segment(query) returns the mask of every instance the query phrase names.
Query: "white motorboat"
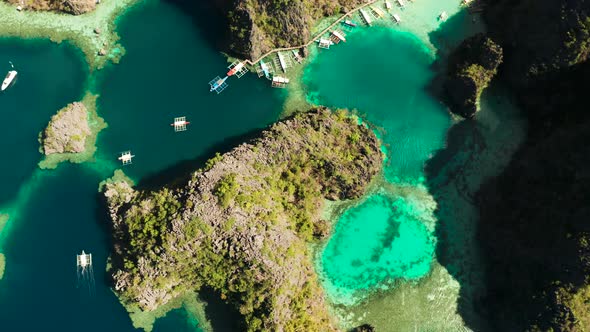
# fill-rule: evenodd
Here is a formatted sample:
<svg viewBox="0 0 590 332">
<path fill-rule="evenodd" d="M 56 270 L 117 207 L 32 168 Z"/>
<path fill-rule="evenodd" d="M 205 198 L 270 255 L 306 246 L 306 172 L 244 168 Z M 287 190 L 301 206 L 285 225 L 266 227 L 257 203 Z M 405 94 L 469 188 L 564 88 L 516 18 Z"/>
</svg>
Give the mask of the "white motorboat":
<svg viewBox="0 0 590 332">
<path fill-rule="evenodd" d="M 13 82 L 17 75 L 17 71 L 13 70 L 12 70 L 8 72 L 4 80 L 0 89 L 0 91 L 3 91 L 7 89 Z"/>
</svg>

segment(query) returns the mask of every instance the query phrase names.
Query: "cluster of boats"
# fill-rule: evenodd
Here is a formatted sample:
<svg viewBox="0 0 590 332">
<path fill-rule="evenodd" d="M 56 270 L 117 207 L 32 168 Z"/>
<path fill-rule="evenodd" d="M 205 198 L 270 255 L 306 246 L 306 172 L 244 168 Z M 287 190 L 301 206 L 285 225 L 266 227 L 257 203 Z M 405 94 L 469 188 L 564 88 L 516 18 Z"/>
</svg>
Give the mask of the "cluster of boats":
<svg viewBox="0 0 590 332">
<path fill-rule="evenodd" d="M 16 70 L 14 70 L 14 67 L 11 62 L 11 64 L 12 70 L 9 71 L 5 77 L 0 88 L 0 91 L 4 91 L 9 87 L 11 86 L 15 79 L 17 75 L 18 74 Z"/>
</svg>

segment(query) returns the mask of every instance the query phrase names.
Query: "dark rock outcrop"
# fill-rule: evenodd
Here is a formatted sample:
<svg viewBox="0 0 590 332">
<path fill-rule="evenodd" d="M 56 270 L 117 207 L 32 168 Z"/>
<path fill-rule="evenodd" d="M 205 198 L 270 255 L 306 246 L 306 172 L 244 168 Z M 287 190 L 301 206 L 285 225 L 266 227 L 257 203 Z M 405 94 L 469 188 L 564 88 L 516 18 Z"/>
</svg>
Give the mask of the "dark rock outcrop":
<svg viewBox="0 0 590 332">
<path fill-rule="evenodd" d="M 448 99 L 450 106 L 452 112 L 466 118 L 472 117 L 477 111 L 479 107 L 479 100 L 483 91 L 488 85 L 496 74 L 499 66 L 502 62 L 503 55 L 502 48 L 488 37 L 483 34 L 479 34 L 464 41 L 453 54 L 450 59 L 449 72 L 445 84 L 445 89 L 448 95 Z"/>
<path fill-rule="evenodd" d="M 481 215 L 478 236 L 487 265 L 487 290 L 477 305 L 495 331 L 585 331 L 590 325 L 590 247 L 590 196 L 589 149 L 590 117 L 588 113 L 587 87 L 590 83 L 590 65 L 588 55 L 590 16 L 590 0 L 489 0 L 485 15 L 491 35 L 502 45 L 505 51 L 501 75 L 513 89 L 529 122 L 528 138 L 503 173 L 483 186 L 478 196 Z"/>
<path fill-rule="evenodd" d="M 238 307 L 245 320 L 249 331 L 332 331 L 336 329 L 325 307 L 324 299 L 315 274 L 307 244 L 325 225 L 321 225 L 320 214 L 323 198 L 349 199 L 361 196 L 371 178 L 380 171 L 383 159 L 378 140 L 372 131 L 341 112 L 319 109 L 275 124 L 256 141 L 241 145 L 229 152 L 211 159 L 203 171 L 197 171 L 185 185 L 177 189 L 165 189 L 155 192 L 136 191 L 123 181 L 109 181 L 103 188 L 112 221 L 115 244 L 113 276 L 116 290 L 126 302 L 137 303 L 144 310 L 152 310 L 184 292 L 206 286 L 213 289 Z"/>
</svg>

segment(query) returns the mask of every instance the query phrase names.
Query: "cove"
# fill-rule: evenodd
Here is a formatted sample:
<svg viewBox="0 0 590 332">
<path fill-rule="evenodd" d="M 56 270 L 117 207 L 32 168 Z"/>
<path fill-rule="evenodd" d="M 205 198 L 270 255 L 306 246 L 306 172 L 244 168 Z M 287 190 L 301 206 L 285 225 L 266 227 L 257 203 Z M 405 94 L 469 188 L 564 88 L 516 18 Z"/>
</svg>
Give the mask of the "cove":
<svg viewBox="0 0 590 332">
<path fill-rule="evenodd" d="M 431 223 L 433 209 L 417 207 L 433 203 L 425 184 L 424 165 L 434 152 L 444 146 L 446 132 L 451 124 L 449 116 L 444 107 L 428 93 L 427 88 L 434 74 L 430 68 L 435 56 L 415 35 L 383 27 L 359 29 L 348 35 L 345 47 L 335 47 L 326 52 L 320 52 L 306 69 L 303 78 L 309 101 L 315 104 L 354 109 L 365 119 L 377 127 L 386 151 L 383 183 L 360 202 L 346 211 L 338 218 L 333 234 L 321 254 L 319 270 L 328 294 L 333 302 L 351 304 L 371 291 L 389 285 L 398 279 L 417 279 L 429 273 L 436 245 Z M 416 204 L 415 192 L 426 202 Z"/>
<path fill-rule="evenodd" d="M 121 167 L 117 159 L 120 152 L 130 150 L 138 157 L 123 170 L 139 183 L 166 182 L 198 168 L 216 152 L 229 148 L 278 119 L 285 96 L 250 75 L 229 81 L 230 87 L 221 95 L 210 94 L 207 83 L 215 76 L 225 74 L 228 63 L 211 42 L 211 36 L 203 34 L 201 27 L 216 19 L 205 12 L 198 14 L 202 4 L 148 0 L 132 9 L 116 23 L 126 53 L 120 63 L 88 75 L 81 53 L 65 44 L 57 45 L 46 41 L 35 43 L 11 39 L 0 42 L 0 62 L 11 60 L 19 67 L 19 81 L 5 94 L 0 96 L 0 108 L 6 120 L 0 133 L 5 141 L 19 144 L 1 144 L 0 150 L 7 158 L 2 164 L 2 179 L 6 185 L 0 188 L 1 212 L 10 212 L 9 227 L 2 234 L 1 252 L 6 256 L 6 269 L 0 284 L 0 329 L 8 331 L 136 331 L 128 314 L 110 288 L 112 284 L 106 269 L 111 246 L 108 222 L 97 191 L 99 182 L 112 175 L 114 170 Z M 87 88 L 99 95 L 98 113 L 110 125 L 98 135 L 96 159 L 80 165 L 62 164 L 55 170 L 40 170 L 35 167 L 41 158 L 38 148 L 37 136 L 58 109 L 82 96 Z M 154 322 L 153 331 L 199 331 L 203 324 L 200 319 L 181 307 Z M 82 250 L 93 253 L 95 286 L 90 293 L 86 287 L 77 287 L 75 255 Z M 175 133 L 170 126 L 174 116 L 186 116 L 191 123 L 187 132 Z M 227 320 L 227 315 L 217 314 L 220 324 L 207 314 L 215 330 L 235 330 Z M 211 305 L 209 311 L 219 309 Z"/>
<path fill-rule="evenodd" d="M 101 115 L 110 126 L 99 138 L 100 151 L 99 159 L 114 161 L 121 151 L 131 150 L 135 156 L 133 165 L 125 168 L 126 174 L 137 180 L 155 180 L 162 176 L 162 170 L 174 168 L 169 175 L 176 176 L 180 170 L 191 171 L 199 167 L 194 157 L 210 158 L 216 152 L 221 152 L 242 142 L 246 137 L 278 119 L 282 109 L 283 96 L 253 75 L 228 80 L 229 86 L 221 95 L 210 93 L 208 82 L 217 75 L 225 76 L 228 64 L 222 55 L 215 51 L 207 38 L 223 38 L 203 33 L 200 26 L 213 27 L 217 18 L 213 15 L 206 15 L 198 3 L 185 1 L 164 2 L 149 0 L 125 16 L 119 23 L 118 30 L 126 52 L 120 64 L 105 71 L 97 85 L 100 92 L 99 104 Z M 186 116 L 191 123 L 187 132 L 175 133 L 170 125 L 177 116 Z"/>
</svg>

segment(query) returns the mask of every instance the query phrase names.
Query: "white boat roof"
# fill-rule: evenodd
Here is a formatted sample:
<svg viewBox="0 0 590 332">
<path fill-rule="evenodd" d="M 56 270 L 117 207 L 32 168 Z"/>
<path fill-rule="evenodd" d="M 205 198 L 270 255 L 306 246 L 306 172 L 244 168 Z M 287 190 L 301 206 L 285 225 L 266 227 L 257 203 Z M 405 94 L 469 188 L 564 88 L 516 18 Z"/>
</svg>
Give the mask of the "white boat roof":
<svg viewBox="0 0 590 332">
<path fill-rule="evenodd" d="M 289 83 L 289 79 L 287 78 L 286 78 L 279 76 L 274 76 L 273 78 L 273 82 L 282 83 Z"/>
</svg>

